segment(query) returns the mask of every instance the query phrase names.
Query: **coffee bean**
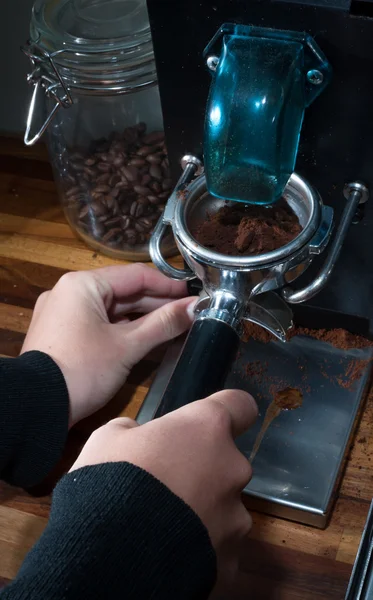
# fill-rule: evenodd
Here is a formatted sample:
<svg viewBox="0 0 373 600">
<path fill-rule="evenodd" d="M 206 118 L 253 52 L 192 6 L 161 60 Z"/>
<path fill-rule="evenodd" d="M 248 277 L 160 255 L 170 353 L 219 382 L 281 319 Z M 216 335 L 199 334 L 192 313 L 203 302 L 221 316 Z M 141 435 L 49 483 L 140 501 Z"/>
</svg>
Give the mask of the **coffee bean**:
<svg viewBox="0 0 373 600">
<path fill-rule="evenodd" d="M 107 173 L 111 171 L 111 166 L 109 163 L 105 162 L 99 162 L 96 167 L 100 172 L 102 172 Z"/>
<path fill-rule="evenodd" d="M 147 198 L 151 204 L 158 204 L 159 202 L 158 197 L 153 195 L 148 195 Z"/>
<path fill-rule="evenodd" d="M 134 191 L 138 194 L 142 196 L 147 196 L 151 191 L 148 187 L 140 185 L 135 185 L 134 187 Z"/>
<path fill-rule="evenodd" d="M 142 167 L 145 165 L 146 165 L 146 161 L 143 158 L 139 157 L 134 157 L 136 158 L 131 159 L 128 164 L 129 166 Z"/>
<path fill-rule="evenodd" d="M 110 173 L 103 173 L 96 178 L 96 182 L 99 184 L 103 183 L 105 184 L 109 182 L 110 178 Z"/>
<path fill-rule="evenodd" d="M 124 249 L 126 245 L 132 246 L 148 244 L 151 233 L 169 195 L 172 185 L 163 132 L 155 132 L 145 135 L 146 127 L 142 122 L 126 129 L 123 133 L 114 132 L 106 139 L 92 141 L 86 154 L 79 150 L 66 153 L 61 165 L 66 187 L 65 196 L 66 204 L 71 211 L 71 219 L 77 218 L 77 226 L 84 234 L 113 248 Z"/>
<path fill-rule="evenodd" d="M 91 178 L 95 177 L 96 173 L 96 172 L 93 168 L 85 166 L 84 169 L 84 173 L 90 178 Z"/>
<path fill-rule="evenodd" d="M 160 154 L 158 153 L 154 154 L 149 154 L 146 158 L 147 161 L 152 164 L 161 164 L 162 160 L 162 158 Z"/>
<path fill-rule="evenodd" d="M 135 245 L 137 241 L 138 237 L 136 230 L 129 228 L 124 232 L 124 236 L 126 240 L 129 245 Z"/>
<path fill-rule="evenodd" d="M 80 191 L 80 186 L 75 186 L 67 190 L 66 194 L 65 194 L 67 198 L 70 198 L 72 196 L 79 194 L 81 190 Z"/>
<path fill-rule="evenodd" d="M 103 184 L 96 186 L 95 191 L 98 193 L 104 193 L 110 192 L 110 186 L 108 185 L 101 185 Z"/>
<path fill-rule="evenodd" d="M 108 230 L 106 234 L 102 237 L 102 240 L 104 243 L 109 241 L 118 236 L 118 234 L 121 234 L 122 232 L 121 228 L 117 227 L 116 228 L 112 228 Z"/>
<path fill-rule="evenodd" d="M 153 164 L 150 166 L 149 173 L 150 175 L 157 180 L 160 181 L 162 180 L 162 173 L 161 168 L 157 165 Z"/>
<path fill-rule="evenodd" d="M 127 216 L 122 216 L 120 223 L 121 223 L 122 230 L 125 231 L 130 225 L 131 221 L 129 217 Z"/>
<path fill-rule="evenodd" d="M 150 219 L 148 218 L 143 217 L 139 219 L 138 222 L 140 224 L 143 226 L 144 230 L 148 230 L 152 228 L 152 223 Z"/>
<path fill-rule="evenodd" d="M 137 151 L 137 155 L 142 157 L 146 157 L 152 153 L 153 153 L 154 149 L 152 147 L 148 146 L 141 146 Z"/>
<path fill-rule="evenodd" d="M 88 205 L 85 205 L 79 212 L 79 219 L 84 219 L 88 214 L 90 209 Z"/>
<path fill-rule="evenodd" d="M 127 166 L 129 167 L 124 166 L 121 170 L 125 176 L 128 181 L 133 182 L 137 181 L 138 177 L 138 170 L 136 167 L 132 166 Z"/>
<path fill-rule="evenodd" d="M 121 177 L 117 174 L 115 174 L 111 176 L 108 182 L 108 183 L 111 188 L 115 187 L 115 185 L 121 181 Z"/>
<path fill-rule="evenodd" d="M 118 168 L 124 165 L 125 161 L 125 157 L 121 155 L 115 157 L 112 163 L 114 166 L 114 167 Z"/>
<path fill-rule="evenodd" d="M 97 201 L 95 201 L 91 203 L 91 207 L 95 215 L 98 216 L 98 217 L 103 215 L 106 214 L 106 209 L 102 202 L 100 202 L 96 200 Z"/>
<path fill-rule="evenodd" d="M 117 216 L 114 217 L 108 218 L 107 218 L 105 223 L 108 227 L 112 227 L 119 226 L 121 222 L 121 217 Z"/>
<path fill-rule="evenodd" d="M 143 137 L 143 143 L 148 144 L 146 145 L 151 145 L 155 143 L 162 143 L 164 139 L 164 132 L 160 131 L 155 131 Z"/>
<path fill-rule="evenodd" d="M 161 182 L 156 181 L 152 181 L 150 185 L 152 191 L 156 194 L 158 194 L 162 192 L 162 187 L 160 183 Z"/>
<path fill-rule="evenodd" d="M 131 204 L 130 211 L 130 215 L 134 217 L 136 215 L 136 211 L 138 206 L 136 201 L 135 201 Z"/>
</svg>

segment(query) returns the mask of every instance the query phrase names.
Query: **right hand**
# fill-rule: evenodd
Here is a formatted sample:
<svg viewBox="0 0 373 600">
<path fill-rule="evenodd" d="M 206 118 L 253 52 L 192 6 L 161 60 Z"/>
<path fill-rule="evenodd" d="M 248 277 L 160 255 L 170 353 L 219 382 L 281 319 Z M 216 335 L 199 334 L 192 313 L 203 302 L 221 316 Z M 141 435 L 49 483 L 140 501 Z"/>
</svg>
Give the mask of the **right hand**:
<svg viewBox="0 0 373 600">
<path fill-rule="evenodd" d="M 238 567 L 238 551 L 240 543 L 251 529 L 252 521 L 241 500 L 241 492 L 250 480 L 252 472 L 249 462 L 234 445 L 234 438 L 246 431 L 253 423 L 257 415 L 257 407 L 252 397 L 243 391 L 227 390 L 213 395 L 206 399 L 195 402 L 155 420 L 140 426 L 129 418 L 118 418 L 95 431 L 89 439 L 71 470 L 98 463 L 127 461 L 144 469 L 162 482 L 194 510 L 206 526 L 217 555 L 219 580 L 224 583 L 231 581 Z"/>
</svg>

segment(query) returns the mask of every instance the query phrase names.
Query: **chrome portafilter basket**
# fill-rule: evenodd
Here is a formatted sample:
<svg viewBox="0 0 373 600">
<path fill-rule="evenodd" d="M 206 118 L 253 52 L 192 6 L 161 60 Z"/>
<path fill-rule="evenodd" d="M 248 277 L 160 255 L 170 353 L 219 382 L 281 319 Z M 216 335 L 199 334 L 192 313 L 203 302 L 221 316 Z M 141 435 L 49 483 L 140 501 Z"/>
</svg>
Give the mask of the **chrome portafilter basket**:
<svg viewBox="0 0 373 600">
<path fill-rule="evenodd" d="M 368 199 L 368 190 L 361 182 L 354 182 L 345 186 L 346 205 L 337 230 L 330 244 L 327 258 L 317 277 L 303 288 L 295 289 L 290 285 L 303 274 L 315 257 L 323 252 L 328 245 L 333 227 L 333 208 L 324 205 L 318 192 L 298 174 L 291 175 L 282 197 L 297 216 L 302 229 L 299 235 L 288 244 L 270 252 L 252 256 L 227 256 L 204 247 L 191 235 L 198 225 L 219 210 L 226 202 L 209 194 L 201 162 L 194 155 L 183 158 L 183 173 L 154 231 L 150 244 L 152 262 L 166 275 L 177 280 L 190 280 L 197 277 L 202 282 L 203 290 L 195 310 L 195 320 L 185 344 L 178 363 L 159 406 L 156 416 L 166 413 L 192 401 L 206 396 L 223 387 L 225 378 L 236 353 L 244 321 L 248 320 L 262 326 L 282 341 L 286 341 L 286 333 L 293 323 L 291 305 L 308 300 L 324 287 L 331 274 L 349 227 L 356 213 L 357 207 Z M 187 266 L 183 269 L 176 269 L 163 258 L 161 251 L 162 238 L 170 225 L 179 250 Z"/>
</svg>

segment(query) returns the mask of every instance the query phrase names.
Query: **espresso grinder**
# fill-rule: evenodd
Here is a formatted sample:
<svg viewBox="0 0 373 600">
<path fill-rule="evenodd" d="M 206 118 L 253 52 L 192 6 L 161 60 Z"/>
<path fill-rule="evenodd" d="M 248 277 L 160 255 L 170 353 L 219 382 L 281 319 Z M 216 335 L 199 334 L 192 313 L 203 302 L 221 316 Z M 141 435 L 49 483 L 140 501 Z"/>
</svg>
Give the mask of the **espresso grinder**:
<svg viewBox="0 0 373 600">
<path fill-rule="evenodd" d="M 220 20 L 203 53 L 191 35 L 188 56 L 196 49 L 191 68 L 202 62 L 206 70 L 196 69 L 196 103 L 203 95 L 209 72 L 212 83 L 203 106 L 189 108 L 193 95 L 193 76 L 187 73 L 190 89 L 179 107 L 177 99 L 187 88 L 175 88 L 172 111 L 166 68 L 175 65 L 175 59 L 160 42 L 159 23 L 162 3 L 149 2 L 165 117 L 174 174 L 183 152 L 181 175 L 151 238 L 151 253 L 154 264 L 171 279 L 190 281 L 191 293 L 199 293 L 194 322 L 186 339 L 176 341 L 169 349 L 137 419 L 141 424 L 226 387 L 246 389 L 258 399 L 260 414 L 256 425 L 236 442 L 243 453 L 254 461 L 254 477 L 244 492 L 250 507 L 319 527 L 326 525 L 350 440 L 363 400 L 369 377 L 369 360 L 352 386 L 337 385 L 345 376 L 349 360 L 370 358 L 370 349 L 339 350 L 324 342 L 301 335 L 286 341 L 294 323 L 311 327 L 343 327 L 369 336 L 370 322 L 359 315 L 362 305 L 347 310 L 331 306 L 337 288 L 329 285 L 342 261 L 342 269 L 337 274 L 337 286 L 344 277 L 346 243 L 366 236 L 369 207 L 369 181 L 360 167 L 352 177 L 350 165 L 335 167 L 329 137 L 337 139 L 340 125 L 335 126 L 337 106 L 328 125 L 325 110 L 333 106 L 336 48 L 328 55 L 328 30 L 319 24 L 320 40 L 308 33 L 313 28 L 300 19 L 286 19 L 287 12 L 300 14 L 300 5 L 314 3 L 249 2 L 246 13 L 226 23 Z M 297 216 L 302 230 L 293 240 L 276 250 L 247 256 L 222 254 L 200 244 L 192 232 L 224 206 L 239 202 L 272 206 L 282 198 Z M 274 391 L 282 388 L 302 389 L 303 403 L 295 410 L 281 411 L 272 422 L 268 417 Z M 162 255 L 160 242 L 170 227 L 184 261 L 184 268 L 175 268 Z M 242 332 L 246 322 L 253 322 L 272 334 L 274 340 L 265 344 L 253 339 L 242 343 Z M 225 16 L 222 2 L 201 10 L 211 14 L 213 23 Z M 187 27 L 190 31 L 199 3 L 188 3 Z M 324 305 L 312 304 L 319 294 L 329 299 Z M 355 293 L 345 281 L 344 293 L 351 298 Z M 178 140 L 173 129 L 179 111 Z M 204 133 L 200 131 L 201 116 L 205 114 Z M 183 51 L 179 69 L 187 64 Z M 195 126 L 190 126 L 190 116 L 196 116 Z M 212 27 L 211 21 L 196 37 Z M 337 62 L 337 88 L 341 80 Z M 320 168 L 324 176 L 312 177 Z M 329 169 L 325 156 L 334 163 Z M 186 142 L 194 153 L 186 153 Z M 263 371 L 255 374 L 253 364 Z M 314 127 L 319 118 L 319 134 Z"/>
</svg>

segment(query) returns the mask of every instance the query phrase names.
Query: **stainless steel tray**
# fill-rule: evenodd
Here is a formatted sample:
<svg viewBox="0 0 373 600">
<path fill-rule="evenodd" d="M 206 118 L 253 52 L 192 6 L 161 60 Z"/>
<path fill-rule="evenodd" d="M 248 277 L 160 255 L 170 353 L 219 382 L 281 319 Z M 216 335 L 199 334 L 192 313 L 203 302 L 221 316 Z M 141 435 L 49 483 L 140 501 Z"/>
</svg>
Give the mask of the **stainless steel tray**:
<svg viewBox="0 0 373 600">
<path fill-rule="evenodd" d="M 275 515 L 322 528 L 326 526 L 342 471 L 346 454 L 368 383 L 371 369 L 370 361 L 372 349 L 338 350 L 324 342 L 302 336 L 293 338 L 286 344 L 277 341 L 265 344 L 251 340 L 240 345 L 238 356 L 227 379 L 225 387 L 245 389 L 257 399 L 260 414 L 255 426 L 237 440 L 237 445 L 244 454 L 249 457 L 262 425 L 266 411 L 273 398 L 274 392 L 290 386 L 301 390 L 303 394 L 303 406 L 292 411 L 284 411 L 272 422 L 265 435 L 253 462 L 254 475 L 244 492 L 249 507 Z M 152 418 L 159 403 L 182 347 L 182 341 L 178 340 L 169 349 L 138 415 L 138 423 L 144 423 Z M 355 372 L 355 380 L 350 382 L 344 373 L 354 371 L 356 361 L 362 361 Z"/>
</svg>

